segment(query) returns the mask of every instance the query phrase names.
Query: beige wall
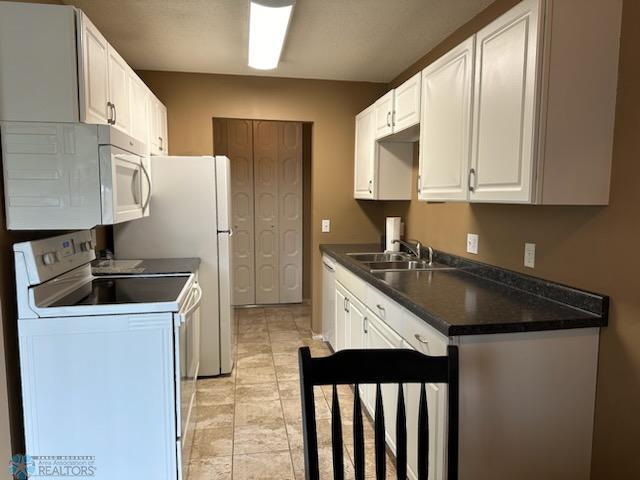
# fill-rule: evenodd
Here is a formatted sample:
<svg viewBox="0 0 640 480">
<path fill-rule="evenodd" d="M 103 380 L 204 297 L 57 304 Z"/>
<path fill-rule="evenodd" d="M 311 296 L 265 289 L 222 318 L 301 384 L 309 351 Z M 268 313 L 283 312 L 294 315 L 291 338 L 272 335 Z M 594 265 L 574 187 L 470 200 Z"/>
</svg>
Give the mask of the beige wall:
<svg viewBox="0 0 640 480">
<path fill-rule="evenodd" d="M 406 219 L 408 237 L 419 239 L 440 249 L 464 256 L 467 231 L 480 234 L 479 255 L 472 258 L 586 289 L 611 295 L 610 325 L 602 330 L 600 352 L 592 473 L 592 479 L 623 479 L 640 478 L 640 337 L 640 264 L 634 243 L 640 236 L 640 65 L 638 58 L 640 51 L 640 1 L 624 0 L 616 123 L 610 206 L 606 207 L 551 207 L 502 205 L 432 204 L 417 202 L 385 202 L 385 215 L 400 214 Z M 428 64 L 517 2 L 513 0 L 499 0 L 392 82 L 394 86 Z M 532 270 L 523 268 L 524 241 L 536 243 L 536 268 Z"/>
<path fill-rule="evenodd" d="M 312 122 L 311 149 L 312 164 L 311 175 L 311 231 L 312 295 L 314 326 L 318 331 L 319 321 L 321 271 L 318 247 L 320 243 L 369 241 L 378 237 L 381 223 L 382 207 L 370 202 L 359 203 L 353 200 L 354 115 L 373 102 L 386 86 L 382 84 L 199 74 L 139 71 L 142 78 L 168 108 L 169 154 L 192 155 L 211 154 L 213 150 L 212 117 L 302 121 Z M 326 235 L 320 232 L 320 220 L 329 217 L 332 222 L 332 232 Z"/>
</svg>

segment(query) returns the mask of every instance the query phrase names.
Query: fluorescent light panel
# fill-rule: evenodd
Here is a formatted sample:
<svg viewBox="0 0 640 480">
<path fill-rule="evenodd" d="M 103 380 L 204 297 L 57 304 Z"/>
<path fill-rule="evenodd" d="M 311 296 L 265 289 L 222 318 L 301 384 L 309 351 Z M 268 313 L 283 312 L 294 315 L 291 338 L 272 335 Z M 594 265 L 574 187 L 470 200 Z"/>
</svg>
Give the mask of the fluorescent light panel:
<svg viewBox="0 0 640 480">
<path fill-rule="evenodd" d="M 267 70 L 276 68 L 279 61 L 293 7 L 294 0 L 288 2 L 276 1 L 274 6 L 266 6 L 263 1 L 260 3 L 251 1 L 250 8 L 249 51 L 249 66 L 256 69 Z"/>
</svg>

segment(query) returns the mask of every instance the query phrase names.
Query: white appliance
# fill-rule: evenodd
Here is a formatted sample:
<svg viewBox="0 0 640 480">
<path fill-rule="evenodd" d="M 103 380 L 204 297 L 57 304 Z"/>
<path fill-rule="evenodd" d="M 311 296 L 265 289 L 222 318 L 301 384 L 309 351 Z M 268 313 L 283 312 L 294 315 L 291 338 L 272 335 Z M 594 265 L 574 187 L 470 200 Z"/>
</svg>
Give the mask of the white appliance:
<svg viewBox="0 0 640 480">
<path fill-rule="evenodd" d="M 230 166 L 228 157 L 198 157 L 152 156 L 151 160 L 154 195 L 151 200 L 152 215 L 143 219 L 119 225 L 114 228 L 115 254 L 118 259 L 198 257 L 202 260 L 199 269 L 199 282 L 203 290 L 201 309 L 201 351 L 200 376 L 212 376 L 230 373 L 233 365 L 233 310 L 231 297 L 233 284 L 231 268 L 232 248 L 230 222 Z"/>
<path fill-rule="evenodd" d="M 97 125 L 70 123 L 0 122 L 0 138 L 2 150 L 7 228 L 11 230 L 71 230 L 92 228 L 97 225 L 110 225 L 142 217 L 149 214 L 148 206 L 151 195 L 151 184 L 146 145 L 109 125 Z"/>
<path fill-rule="evenodd" d="M 322 329 L 324 340 L 329 343 L 332 348 L 336 351 L 336 341 L 335 337 L 336 329 L 335 320 L 336 322 L 335 301 L 335 264 L 334 260 L 326 255 L 323 255 L 322 259 L 323 263 L 322 286 Z"/>
<path fill-rule="evenodd" d="M 92 277 L 90 263 L 94 258 L 94 232 L 85 230 L 42 240 L 15 244 L 16 283 L 19 316 L 18 323 L 26 450 L 38 466 L 44 456 L 54 465 L 56 456 L 91 456 L 96 480 L 127 478 L 180 479 L 188 463 L 195 429 L 195 384 L 199 365 L 198 312 L 202 292 L 193 275 L 119 276 Z M 52 474 L 46 478 L 67 478 Z"/>
</svg>

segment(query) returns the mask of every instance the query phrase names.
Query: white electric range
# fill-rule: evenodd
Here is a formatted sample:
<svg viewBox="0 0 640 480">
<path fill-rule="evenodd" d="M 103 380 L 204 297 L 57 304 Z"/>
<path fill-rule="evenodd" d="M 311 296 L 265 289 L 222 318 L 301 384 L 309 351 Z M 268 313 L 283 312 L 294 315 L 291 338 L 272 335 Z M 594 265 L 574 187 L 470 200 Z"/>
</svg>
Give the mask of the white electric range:
<svg viewBox="0 0 640 480">
<path fill-rule="evenodd" d="M 95 259 L 95 232 L 86 230 L 42 240 L 14 244 L 19 320 L 20 359 L 26 445 L 26 453 L 33 457 L 37 468 L 43 457 L 93 456 L 95 471 L 90 478 L 104 480 L 126 478 L 181 479 L 188 464 L 195 424 L 195 385 L 199 362 L 199 309 L 202 293 L 194 274 L 177 274 L 142 276 L 92 276 L 91 261 Z"/>
</svg>

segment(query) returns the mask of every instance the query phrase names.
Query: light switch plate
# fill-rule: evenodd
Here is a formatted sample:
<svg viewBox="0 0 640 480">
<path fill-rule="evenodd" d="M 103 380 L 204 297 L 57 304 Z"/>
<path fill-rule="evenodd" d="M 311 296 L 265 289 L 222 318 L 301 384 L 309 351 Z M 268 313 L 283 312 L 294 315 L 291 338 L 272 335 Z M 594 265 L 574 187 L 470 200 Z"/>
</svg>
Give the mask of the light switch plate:
<svg viewBox="0 0 640 480">
<path fill-rule="evenodd" d="M 524 266 L 530 268 L 535 268 L 535 247 L 536 247 L 535 243 L 525 243 L 524 256 Z"/>
<path fill-rule="evenodd" d="M 467 236 L 467 252 L 473 254 L 478 254 L 479 235 L 477 234 L 468 233 Z"/>
<path fill-rule="evenodd" d="M 330 219 L 323 219 L 321 224 L 322 226 L 322 233 L 329 233 L 330 231 Z"/>
</svg>

